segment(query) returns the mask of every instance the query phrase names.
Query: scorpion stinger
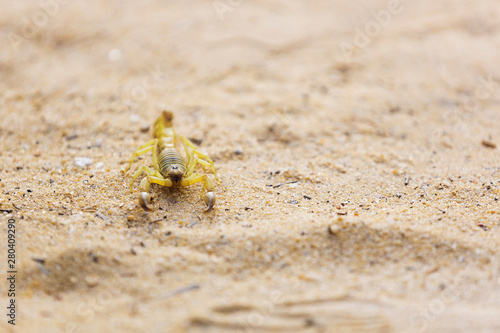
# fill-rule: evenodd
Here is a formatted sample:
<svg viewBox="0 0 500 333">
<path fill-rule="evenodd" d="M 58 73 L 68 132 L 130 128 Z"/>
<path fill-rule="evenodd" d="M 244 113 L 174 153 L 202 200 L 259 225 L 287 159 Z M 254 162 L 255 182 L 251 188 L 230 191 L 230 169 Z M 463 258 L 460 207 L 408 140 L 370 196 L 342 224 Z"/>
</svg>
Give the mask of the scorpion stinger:
<svg viewBox="0 0 500 333">
<path fill-rule="evenodd" d="M 152 183 L 168 187 L 186 187 L 199 182 L 203 183 L 202 193 L 201 195 L 207 206 L 207 212 L 211 210 L 215 203 L 214 182 L 209 175 L 203 175 L 193 171 L 198 164 L 209 169 L 213 174 L 217 182 L 218 179 L 213 161 L 206 155 L 200 152 L 196 146 L 189 140 L 183 136 L 179 136 L 186 153 L 186 158 L 182 157 L 179 151 L 175 146 L 176 138 L 175 132 L 172 126 L 173 114 L 167 111 L 163 111 L 154 124 L 153 132 L 154 138 L 139 147 L 132 155 L 127 166 L 124 171 L 127 171 L 138 156 L 147 153 L 151 150 L 153 157 L 153 168 L 145 166 L 140 167 L 132 176 L 130 183 L 130 191 L 132 192 L 134 180 L 140 176 L 144 170 L 147 175 L 140 183 L 139 188 L 141 192 L 139 195 L 139 202 L 142 208 L 146 210 L 150 210 L 149 203 L 151 198 L 148 192 L 149 188 Z"/>
</svg>

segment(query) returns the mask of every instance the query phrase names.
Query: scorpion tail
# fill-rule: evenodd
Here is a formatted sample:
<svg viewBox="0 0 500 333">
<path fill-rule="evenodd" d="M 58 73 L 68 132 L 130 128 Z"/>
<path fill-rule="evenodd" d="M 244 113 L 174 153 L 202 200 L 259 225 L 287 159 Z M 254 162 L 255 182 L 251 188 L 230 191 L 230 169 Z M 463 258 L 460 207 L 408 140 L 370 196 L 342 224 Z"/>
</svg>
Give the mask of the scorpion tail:
<svg viewBox="0 0 500 333">
<path fill-rule="evenodd" d="M 173 117 L 173 113 L 169 111 L 163 111 L 161 115 L 157 118 L 154 124 L 154 126 L 153 133 L 155 138 L 159 138 L 165 135 L 163 134 L 164 129 L 173 127 L 172 126 Z"/>
<path fill-rule="evenodd" d="M 165 123 L 165 127 L 172 127 L 173 113 L 169 111 L 163 111 L 161 116 L 158 118 L 162 118 L 162 119 Z"/>
</svg>

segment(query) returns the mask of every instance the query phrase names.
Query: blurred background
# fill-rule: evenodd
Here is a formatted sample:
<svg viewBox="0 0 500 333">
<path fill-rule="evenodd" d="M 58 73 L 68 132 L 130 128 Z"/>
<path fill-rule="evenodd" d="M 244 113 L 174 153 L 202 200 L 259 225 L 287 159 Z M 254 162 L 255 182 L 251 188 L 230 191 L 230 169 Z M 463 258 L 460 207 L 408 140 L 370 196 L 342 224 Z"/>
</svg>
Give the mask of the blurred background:
<svg viewBox="0 0 500 333">
<path fill-rule="evenodd" d="M 235 331 L 358 332 L 497 331 L 499 323 L 500 262 L 499 258 L 500 114 L 500 3 L 492 0 L 396 1 L 261 1 L 257 0 L 155 1 L 0 0 L 0 206 L 3 216 L 19 220 L 19 332 L 156 332 L 175 331 L 214 332 Z M 163 109 L 174 111 L 176 132 L 187 136 L 214 160 L 221 179 L 216 189 L 218 204 L 212 213 L 203 215 L 198 186 L 176 191 L 152 187 L 154 211 L 147 214 L 138 207 L 136 193 L 128 193 L 128 176 L 120 173 L 132 152 L 151 137 L 151 125 Z M 132 168 L 151 164 L 147 155 Z M 0 331 L 15 332 L 2 321 Z"/>
<path fill-rule="evenodd" d="M 382 132 L 385 124 L 389 125 L 393 134 L 403 136 L 424 146 L 476 141 L 482 133 L 486 141 L 494 132 L 482 129 L 494 118 L 489 103 L 498 99 L 498 84 L 500 77 L 496 64 L 498 57 L 498 9 L 495 1 L 468 2 L 350 1 L 269 2 L 251 1 L 197 1 L 89 2 L 47 0 L 2 2 L 1 33 L 3 44 L 0 55 L 1 89 L 5 103 L 22 93 L 34 98 L 10 110 L 4 109 L 4 122 L 23 129 L 27 118 L 35 117 L 48 126 L 73 126 L 56 120 L 73 118 L 80 127 L 85 114 L 97 124 L 111 117 L 117 125 L 122 118 L 132 126 L 138 122 L 151 123 L 160 108 L 203 110 L 203 114 L 224 114 L 230 122 L 233 115 L 257 117 L 259 126 L 277 126 L 286 119 L 293 135 L 312 138 L 322 133 L 363 130 Z M 51 104 L 43 96 L 64 96 L 64 107 Z M 77 108 L 83 112 L 73 117 L 70 110 Z M 239 122 L 226 124 L 244 130 Z M 240 145 L 249 145 L 248 140 L 235 140 Z M 423 136 L 412 137 L 412 128 Z M 475 124 L 480 133 L 466 124 Z M 294 127 L 294 120 L 300 120 L 300 126 Z M 342 120 L 352 121 L 347 128 Z M 212 137 L 218 146 L 223 143 Z"/>
</svg>

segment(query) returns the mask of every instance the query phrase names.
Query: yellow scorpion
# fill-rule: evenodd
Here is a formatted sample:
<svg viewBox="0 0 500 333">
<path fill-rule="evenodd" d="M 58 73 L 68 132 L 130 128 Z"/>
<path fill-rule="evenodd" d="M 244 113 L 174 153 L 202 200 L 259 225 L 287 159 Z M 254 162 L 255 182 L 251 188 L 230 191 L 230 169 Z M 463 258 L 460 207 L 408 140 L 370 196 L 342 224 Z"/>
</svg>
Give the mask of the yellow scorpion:
<svg viewBox="0 0 500 333">
<path fill-rule="evenodd" d="M 197 147 L 189 140 L 183 136 L 178 136 L 184 148 L 187 158 L 183 158 L 179 151 L 175 146 L 176 140 L 175 132 L 172 126 L 173 114 L 167 111 L 163 111 L 161 115 L 155 120 L 153 131 L 153 139 L 140 146 L 132 155 L 127 166 L 123 172 L 127 172 L 136 158 L 141 155 L 152 151 L 153 169 L 146 166 L 141 166 L 132 176 L 130 183 L 130 192 L 132 192 L 134 180 L 140 176 L 144 170 L 147 174 L 140 183 L 139 188 L 141 192 L 139 195 L 139 203 L 144 210 L 151 210 L 148 206 L 151 200 L 151 198 L 148 192 L 150 184 L 157 184 L 168 187 L 186 187 L 199 182 L 203 182 L 202 197 L 208 207 L 206 212 L 210 211 L 213 207 L 215 203 L 214 182 L 208 175 L 202 175 L 194 171 L 196 165 L 198 164 L 211 170 L 216 180 L 218 181 L 214 164 L 212 160 L 206 155 L 198 151 Z"/>
</svg>

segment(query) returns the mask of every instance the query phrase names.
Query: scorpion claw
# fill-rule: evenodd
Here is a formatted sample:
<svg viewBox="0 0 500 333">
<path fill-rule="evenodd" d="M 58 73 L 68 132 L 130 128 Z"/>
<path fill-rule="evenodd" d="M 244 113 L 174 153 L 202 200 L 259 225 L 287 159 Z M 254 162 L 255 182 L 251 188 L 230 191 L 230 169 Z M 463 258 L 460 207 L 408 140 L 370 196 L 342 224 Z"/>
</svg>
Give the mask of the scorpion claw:
<svg viewBox="0 0 500 333">
<path fill-rule="evenodd" d="M 139 195 L 139 202 L 142 208 L 146 211 L 151 211 L 151 209 L 148 205 L 148 204 L 151 200 L 151 199 L 150 195 L 146 192 L 141 192 Z"/>
<path fill-rule="evenodd" d="M 215 198 L 216 200 L 215 193 L 213 192 L 207 192 L 204 196 L 204 200 L 208 207 L 207 206 L 207 210 L 205 210 L 205 212 L 209 212 L 213 207 L 215 203 Z"/>
</svg>

